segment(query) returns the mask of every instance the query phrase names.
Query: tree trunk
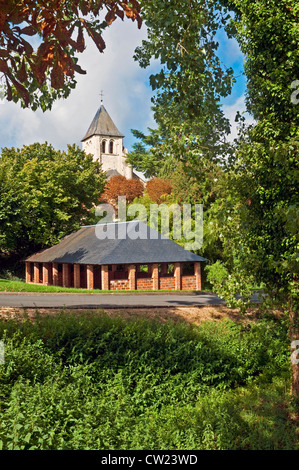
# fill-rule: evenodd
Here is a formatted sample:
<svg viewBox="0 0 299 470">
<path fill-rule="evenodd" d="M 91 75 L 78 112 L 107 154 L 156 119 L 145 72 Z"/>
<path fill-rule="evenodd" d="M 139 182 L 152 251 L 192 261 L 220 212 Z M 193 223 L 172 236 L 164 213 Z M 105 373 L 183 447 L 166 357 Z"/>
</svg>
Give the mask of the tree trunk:
<svg viewBox="0 0 299 470">
<path fill-rule="evenodd" d="M 291 394 L 294 399 L 299 402 L 299 360 L 298 362 L 299 356 L 299 347 L 298 343 L 294 343 L 295 341 L 299 342 L 299 317 L 298 313 L 292 309 L 290 309 L 290 319 L 289 332 L 291 344 L 293 349 L 292 350 L 292 375 L 291 390 Z"/>
</svg>

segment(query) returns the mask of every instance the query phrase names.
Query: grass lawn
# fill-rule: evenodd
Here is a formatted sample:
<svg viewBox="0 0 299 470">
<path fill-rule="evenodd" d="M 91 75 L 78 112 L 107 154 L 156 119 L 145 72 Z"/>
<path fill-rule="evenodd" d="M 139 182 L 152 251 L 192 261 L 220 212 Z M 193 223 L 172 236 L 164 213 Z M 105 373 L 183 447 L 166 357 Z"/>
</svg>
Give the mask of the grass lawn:
<svg viewBox="0 0 299 470">
<path fill-rule="evenodd" d="M 116 291 L 95 289 L 91 290 L 76 288 L 66 288 L 59 286 L 50 286 L 34 284 L 28 284 L 22 281 L 17 281 L 5 279 L 0 279 L 0 292 L 30 292 L 53 293 L 113 293 L 127 293 L 129 294 L 133 292 L 136 293 L 144 292 L 155 293 L 178 293 L 182 291 L 162 290 L 155 291 L 153 290 L 143 290 L 145 291 L 137 290 L 132 291 L 120 290 Z M 183 291 L 185 293 L 194 293 L 197 291 Z"/>
</svg>

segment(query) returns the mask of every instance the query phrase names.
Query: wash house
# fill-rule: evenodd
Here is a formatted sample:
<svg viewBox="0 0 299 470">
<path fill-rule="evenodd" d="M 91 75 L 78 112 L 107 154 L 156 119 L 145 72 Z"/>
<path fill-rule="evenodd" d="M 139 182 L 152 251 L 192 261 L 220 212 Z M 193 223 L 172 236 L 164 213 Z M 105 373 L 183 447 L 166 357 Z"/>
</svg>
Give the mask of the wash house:
<svg viewBox="0 0 299 470">
<path fill-rule="evenodd" d="M 76 232 L 65 237 L 56 245 L 31 256 L 25 260 L 25 275 L 27 283 L 79 288 L 109 290 L 201 290 L 201 265 L 206 259 L 192 253 L 168 238 L 139 221 L 114 223 L 103 226 L 96 225 L 83 227 Z"/>
</svg>

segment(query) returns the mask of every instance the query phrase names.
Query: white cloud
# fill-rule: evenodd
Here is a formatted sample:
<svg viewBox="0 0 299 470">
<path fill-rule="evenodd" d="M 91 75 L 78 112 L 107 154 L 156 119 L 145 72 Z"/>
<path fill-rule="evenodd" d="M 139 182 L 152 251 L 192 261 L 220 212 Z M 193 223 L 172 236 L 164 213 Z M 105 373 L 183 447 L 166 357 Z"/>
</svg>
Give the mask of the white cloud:
<svg viewBox="0 0 299 470">
<path fill-rule="evenodd" d="M 145 26 L 138 30 L 136 22 L 116 20 L 104 33 L 104 39 L 106 43 L 105 52 L 101 54 L 91 40 L 87 40 L 87 47 L 83 54 L 78 54 L 80 66 L 87 71 L 87 75 L 77 75 L 78 82 L 76 89 L 72 91 L 68 99 L 57 101 L 53 106 L 52 110 L 44 113 L 40 110 L 34 112 L 28 109 L 23 109 L 17 104 L 0 101 L 0 147 L 21 147 L 36 142 L 48 142 L 58 149 L 65 149 L 68 144 L 76 143 L 81 147 L 81 140 L 88 128 L 100 104 L 100 91 L 104 90 L 104 104 L 119 130 L 125 135 L 124 144 L 130 150 L 134 141 L 129 129 L 135 128 L 146 132 L 147 127 L 156 127 L 152 116 L 150 99 L 152 94 L 149 84 L 149 76 L 158 66 L 155 62 L 150 69 L 141 69 L 133 59 L 134 50 L 146 36 L 146 30 Z M 223 101 L 223 111 L 230 120 L 232 128 L 229 139 L 233 140 L 237 135 L 237 125 L 234 121 L 237 110 L 241 112 L 245 111 L 244 91 L 239 84 L 235 89 L 235 93 Z M 230 57 L 230 62 L 238 61 L 242 65 L 243 57 L 235 40 L 228 40 L 223 33 L 219 36 L 221 57 L 226 62 Z M 252 121 L 248 115 L 248 123 Z"/>
<path fill-rule="evenodd" d="M 246 112 L 245 95 L 243 95 L 238 98 L 237 98 L 235 102 L 229 105 L 224 105 L 223 104 L 222 109 L 225 115 L 229 120 L 231 125 L 231 132 L 228 137 L 228 141 L 232 141 L 237 137 L 238 133 L 238 123 L 234 121 L 238 110 L 242 115 L 244 112 L 244 116 L 248 125 L 253 123 L 254 122 L 252 117 Z"/>
<path fill-rule="evenodd" d="M 19 104 L 4 102 L 0 105 L 0 147 L 18 147 L 36 142 L 48 142 L 58 149 L 64 149 L 69 144 L 75 143 L 79 145 L 100 104 L 100 91 L 104 90 L 104 105 L 121 132 L 126 135 L 124 142 L 125 146 L 130 148 L 132 141 L 130 134 L 130 128 L 136 128 L 144 131 L 151 120 L 150 100 L 151 92 L 148 83 L 150 69 L 141 69 L 133 59 L 134 50 L 146 36 L 146 29 L 144 25 L 139 31 L 136 22 L 117 20 L 104 33 L 106 48 L 104 53 L 100 53 L 91 40 L 87 39 L 87 47 L 83 54 L 78 54 L 81 67 L 87 71 L 87 75 L 77 75 L 77 87 L 66 100 L 57 101 L 53 106 L 52 110 L 44 113 L 40 110 L 34 112 L 28 109 L 22 109 Z"/>
</svg>

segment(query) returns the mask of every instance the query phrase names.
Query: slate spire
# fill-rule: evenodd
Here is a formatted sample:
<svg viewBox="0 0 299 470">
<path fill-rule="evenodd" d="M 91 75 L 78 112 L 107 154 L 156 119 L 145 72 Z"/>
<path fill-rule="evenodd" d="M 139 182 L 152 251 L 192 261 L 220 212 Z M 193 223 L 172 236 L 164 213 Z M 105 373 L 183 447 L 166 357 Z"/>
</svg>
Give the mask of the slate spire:
<svg viewBox="0 0 299 470">
<path fill-rule="evenodd" d="M 123 138 L 124 136 L 117 128 L 107 111 L 102 103 L 93 119 L 83 139 L 81 140 L 82 142 L 94 135 L 106 136 L 111 137 L 119 137 Z"/>
</svg>

